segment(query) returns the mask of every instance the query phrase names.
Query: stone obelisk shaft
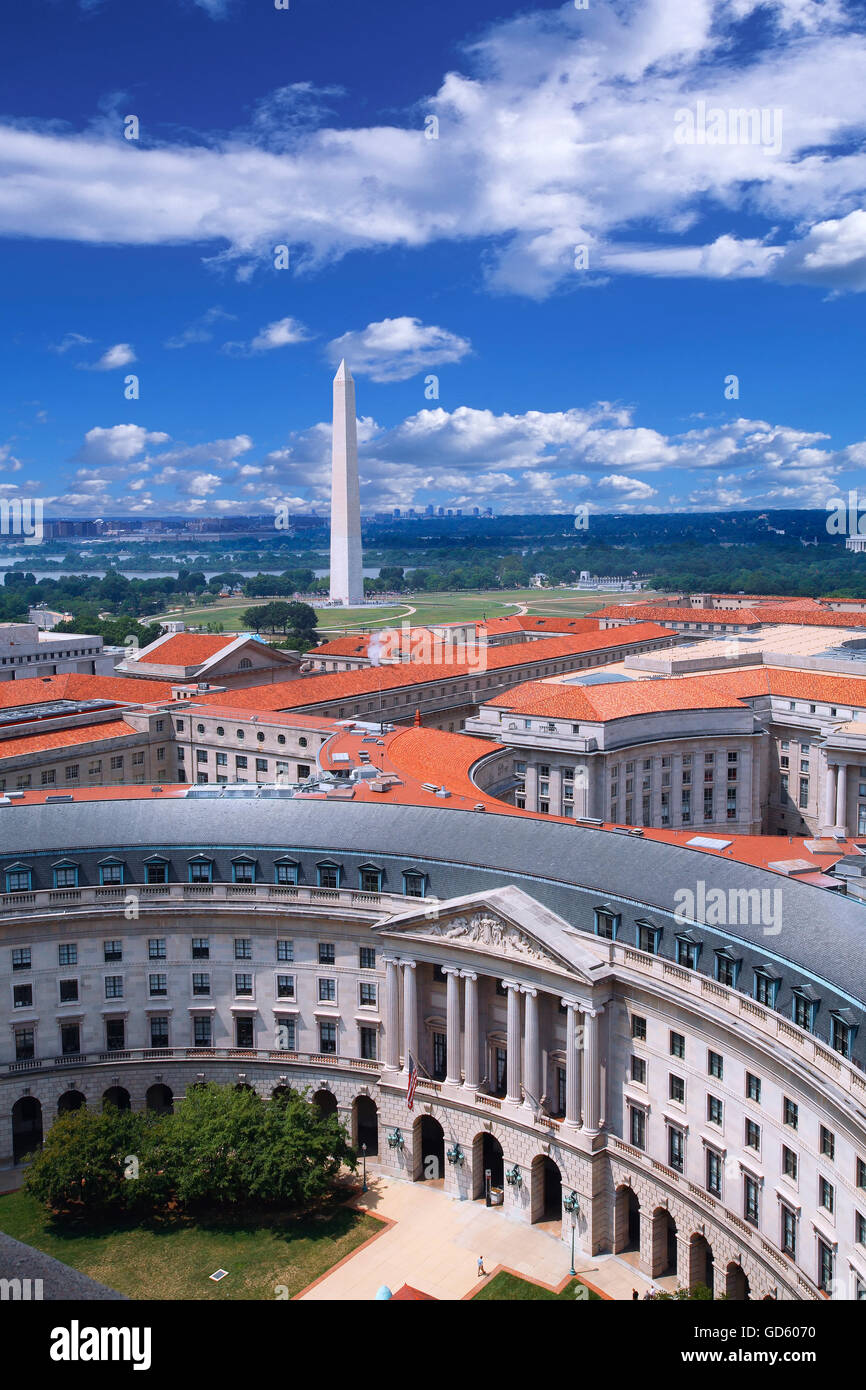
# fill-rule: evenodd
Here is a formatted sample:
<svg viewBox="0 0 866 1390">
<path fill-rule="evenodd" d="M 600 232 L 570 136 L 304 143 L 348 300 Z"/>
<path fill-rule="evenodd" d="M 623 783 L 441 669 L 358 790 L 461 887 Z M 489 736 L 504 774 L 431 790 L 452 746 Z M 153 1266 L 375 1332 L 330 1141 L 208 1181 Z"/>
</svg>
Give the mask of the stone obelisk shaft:
<svg viewBox="0 0 866 1390">
<path fill-rule="evenodd" d="M 330 600 L 346 605 L 363 603 L 362 557 L 355 390 L 354 381 L 344 360 L 340 365 L 333 383 L 333 421 L 330 562 Z"/>
</svg>

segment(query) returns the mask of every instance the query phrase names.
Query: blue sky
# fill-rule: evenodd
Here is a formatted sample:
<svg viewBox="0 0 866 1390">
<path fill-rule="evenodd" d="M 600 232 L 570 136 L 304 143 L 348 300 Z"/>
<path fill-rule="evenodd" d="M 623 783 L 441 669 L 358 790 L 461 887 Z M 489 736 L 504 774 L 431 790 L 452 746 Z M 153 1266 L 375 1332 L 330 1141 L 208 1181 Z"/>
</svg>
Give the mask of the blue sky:
<svg viewBox="0 0 866 1390">
<path fill-rule="evenodd" d="M 863 292 L 866 288 L 865 7 L 840 0 L 627 0 L 514 7 L 506 0 L 291 1 L 286 11 L 265 0 L 30 0 L 0 16 L 5 85 L 0 121 L 0 283 L 4 330 L 0 344 L 0 496 L 43 496 L 49 514 L 227 514 L 328 505 L 330 376 L 344 353 L 357 379 L 364 507 L 491 506 L 498 512 L 561 510 L 630 511 L 817 506 L 864 483 Z M 289 268 L 276 269 L 274 247 L 289 246 Z M 138 140 L 123 138 L 128 115 L 139 119 Z M 138 399 L 124 397 L 129 375 L 138 378 Z"/>
</svg>

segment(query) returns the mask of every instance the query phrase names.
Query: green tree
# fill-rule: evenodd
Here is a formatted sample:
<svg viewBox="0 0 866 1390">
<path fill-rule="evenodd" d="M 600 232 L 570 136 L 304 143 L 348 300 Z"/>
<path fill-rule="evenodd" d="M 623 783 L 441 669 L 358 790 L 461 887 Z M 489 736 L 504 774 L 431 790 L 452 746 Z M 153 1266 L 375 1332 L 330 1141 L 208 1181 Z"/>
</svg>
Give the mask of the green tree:
<svg viewBox="0 0 866 1390">
<path fill-rule="evenodd" d="M 58 1116 L 45 1138 L 42 1150 L 33 1160 L 25 1180 L 26 1190 L 56 1212 L 79 1214 L 86 1209 L 87 1213 L 102 1216 L 111 1211 L 119 1212 L 134 1206 L 143 1194 L 137 1183 L 126 1176 L 131 1157 L 142 1163 L 145 1149 L 146 1116 L 109 1105 L 100 1113 L 84 1108 Z"/>
</svg>

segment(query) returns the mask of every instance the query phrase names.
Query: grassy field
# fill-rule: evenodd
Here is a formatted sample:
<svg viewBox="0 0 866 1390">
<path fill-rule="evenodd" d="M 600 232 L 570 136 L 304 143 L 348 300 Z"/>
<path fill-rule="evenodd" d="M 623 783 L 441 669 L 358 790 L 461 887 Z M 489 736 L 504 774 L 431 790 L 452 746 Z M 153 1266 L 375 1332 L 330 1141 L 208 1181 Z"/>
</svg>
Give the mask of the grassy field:
<svg viewBox="0 0 866 1390">
<path fill-rule="evenodd" d="M 453 622 L 513 615 L 520 612 L 555 617 L 586 617 L 597 609 L 619 601 L 651 601 L 658 596 L 652 593 L 636 595 L 602 594 L 573 590 L 523 590 L 471 592 L 459 591 L 424 594 L 409 597 L 399 605 L 377 608 L 342 609 L 324 607 L 318 608 L 319 630 L 330 637 L 397 623 L 405 616 L 414 624 Z M 208 622 L 221 623 L 225 632 L 244 631 L 242 616 L 246 609 L 270 601 L 262 599 L 239 604 L 236 600 L 210 606 L 174 610 L 164 616 L 184 620 L 189 626 L 205 626 Z"/>
<path fill-rule="evenodd" d="M 602 1301 L 597 1293 L 583 1285 L 579 1279 L 572 1279 L 560 1292 L 556 1293 L 506 1272 L 500 1272 L 484 1285 L 473 1301 L 527 1300 L 534 1301 Z M 577 1297 L 578 1289 L 586 1290 L 581 1297 Z"/>
<path fill-rule="evenodd" d="M 181 1300 L 274 1300 L 277 1287 L 282 1285 L 281 1299 L 295 1295 L 382 1228 L 375 1219 L 342 1206 L 322 1216 L 247 1215 L 235 1210 L 184 1223 L 135 1227 L 119 1225 L 107 1230 L 84 1229 L 70 1234 L 55 1227 L 40 1204 L 22 1191 L 0 1196 L 0 1229 L 134 1299 Z M 216 1284 L 207 1277 L 219 1268 L 227 1269 L 228 1277 Z"/>
</svg>

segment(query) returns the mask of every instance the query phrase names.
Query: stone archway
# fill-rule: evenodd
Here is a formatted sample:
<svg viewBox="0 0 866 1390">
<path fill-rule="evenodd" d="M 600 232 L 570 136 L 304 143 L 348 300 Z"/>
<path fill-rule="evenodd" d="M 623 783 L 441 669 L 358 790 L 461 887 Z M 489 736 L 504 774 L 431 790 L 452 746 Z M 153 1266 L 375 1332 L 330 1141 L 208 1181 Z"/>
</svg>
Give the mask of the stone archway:
<svg viewBox="0 0 866 1390">
<path fill-rule="evenodd" d="M 504 1159 L 502 1146 L 497 1138 L 488 1131 L 483 1131 L 475 1136 L 472 1142 L 472 1196 L 474 1200 L 486 1200 L 486 1171 L 490 1171 L 490 1187 L 501 1189 L 504 1185 Z"/>
<path fill-rule="evenodd" d="M 641 1219 L 640 1204 L 636 1194 L 630 1185 L 622 1185 L 616 1189 L 615 1198 L 613 1253 L 640 1253 L 640 1223 Z"/>
<path fill-rule="evenodd" d="M 110 1106 L 114 1106 L 121 1110 L 131 1110 L 131 1101 L 129 1093 L 126 1089 L 120 1086 L 112 1086 L 106 1090 L 103 1094 L 102 1100 L 103 1110 Z"/>
<path fill-rule="evenodd" d="M 725 1276 L 725 1291 L 727 1299 L 734 1301 L 749 1301 L 751 1294 L 749 1281 L 741 1265 L 737 1262 L 732 1261 L 727 1266 Z"/>
<path fill-rule="evenodd" d="M 352 1131 L 353 1145 L 360 1154 L 365 1144 L 368 1158 L 377 1156 L 379 1151 L 379 1130 L 378 1109 L 374 1100 L 366 1095 L 359 1095 L 352 1103 Z"/>
<path fill-rule="evenodd" d="M 321 1118 L 326 1118 L 332 1115 L 336 1117 L 338 1108 L 336 1095 L 332 1092 L 323 1088 L 314 1093 L 312 1097 L 312 1103 L 316 1105 L 320 1113 Z"/>
<path fill-rule="evenodd" d="M 703 1234 L 693 1233 L 690 1238 L 688 1254 L 688 1285 L 690 1289 L 698 1285 L 704 1285 L 712 1292 L 714 1288 L 714 1258 L 712 1248 Z"/>
<path fill-rule="evenodd" d="M 31 1096 L 24 1096 L 15 1102 L 12 1109 L 13 1163 L 18 1164 L 27 1156 L 40 1149 L 43 1139 L 42 1106 L 39 1100 Z"/>
<path fill-rule="evenodd" d="M 173 1093 L 170 1087 L 161 1083 L 156 1083 L 148 1088 L 146 1095 L 146 1110 L 160 1114 L 173 1113 Z"/>
<path fill-rule="evenodd" d="M 445 1147 L 444 1132 L 440 1123 L 430 1115 L 424 1115 L 415 1120 L 413 1127 L 413 1181 L 444 1182 Z"/>
<path fill-rule="evenodd" d="M 671 1213 L 667 1208 L 659 1207 L 652 1212 L 652 1260 L 650 1273 L 652 1278 L 660 1278 L 670 1275 L 677 1275 L 677 1225 Z"/>
<path fill-rule="evenodd" d="M 562 1181 L 561 1172 L 557 1164 L 548 1155 L 538 1155 L 532 1160 L 530 1180 L 531 1184 L 530 1221 L 534 1223 L 561 1223 L 562 1215 Z"/>
<path fill-rule="evenodd" d="M 86 1106 L 86 1099 L 83 1093 L 75 1089 L 71 1089 L 61 1094 L 58 1099 L 57 1108 L 58 1115 L 75 1111 Z"/>
</svg>

